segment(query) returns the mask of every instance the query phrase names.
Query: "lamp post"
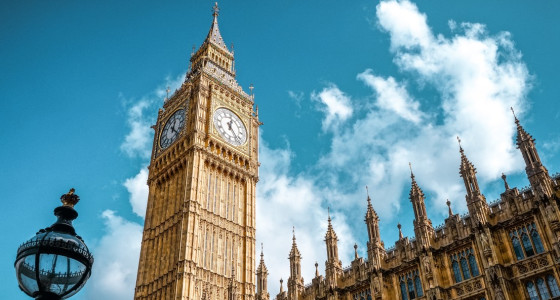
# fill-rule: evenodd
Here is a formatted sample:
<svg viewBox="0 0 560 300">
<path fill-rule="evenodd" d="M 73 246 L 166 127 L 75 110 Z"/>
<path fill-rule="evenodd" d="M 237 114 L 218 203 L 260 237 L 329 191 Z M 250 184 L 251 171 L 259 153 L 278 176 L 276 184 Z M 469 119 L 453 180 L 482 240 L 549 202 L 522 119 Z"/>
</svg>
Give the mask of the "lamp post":
<svg viewBox="0 0 560 300">
<path fill-rule="evenodd" d="M 61 196 L 62 206 L 55 208 L 54 213 L 58 219 L 52 226 L 39 230 L 36 235 L 18 247 L 17 256 L 14 264 L 20 289 L 28 295 L 36 299 L 45 300 L 57 300 L 69 298 L 81 289 L 90 276 L 93 263 L 93 257 L 81 237 L 77 235 L 72 225 L 72 220 L 76 219 L 78 214 L 73 207 L 79 200 L 79 196 L 74 193 L 74 189 L 70 189 L 69 193 Z"/>
</svg>

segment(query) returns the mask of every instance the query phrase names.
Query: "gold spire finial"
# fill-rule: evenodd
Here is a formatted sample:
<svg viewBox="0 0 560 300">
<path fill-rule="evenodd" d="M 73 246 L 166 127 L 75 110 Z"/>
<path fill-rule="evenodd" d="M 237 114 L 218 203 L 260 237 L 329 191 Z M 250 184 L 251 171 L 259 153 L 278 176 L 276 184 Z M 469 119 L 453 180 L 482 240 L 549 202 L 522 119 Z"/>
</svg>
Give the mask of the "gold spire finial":
<svg viewBox="0 0 560 300">
<path fill-rule="evenodd" d="M 366 191 L 368 204 L 371 204 L 371 198 L 370 198 L 368 186 L 366 184 Z"/>
<path fill-rule="evenodd" d="M 328 207 L 328 218 L 329 224 L 331 222 L 330 211 L 330 207 Z"/>
<path fill-rule="evenodd" d="M 409 162 L 409 167 L 411 175 L 411 177 L 414 181 L 414 175 L 412 169 L 411 162 Z"/>
<path fill-rule="evenodd" d="M 215 2 L 215 5 L 213 7 L 213 15 L 215 19 L 219 14 L 219 11 L 218 2 Z"/>
<path fill-rule="evenodd" d="M 76 194 L 75 193 L 75 189 L 73 188 L 71 188 L 67 194 L 62 195 L 60 199 L 63 204 L 63 206 L 71 207 L 72 208 L 78 203 L 80 199 L 78 195 Z"/>
</svg>

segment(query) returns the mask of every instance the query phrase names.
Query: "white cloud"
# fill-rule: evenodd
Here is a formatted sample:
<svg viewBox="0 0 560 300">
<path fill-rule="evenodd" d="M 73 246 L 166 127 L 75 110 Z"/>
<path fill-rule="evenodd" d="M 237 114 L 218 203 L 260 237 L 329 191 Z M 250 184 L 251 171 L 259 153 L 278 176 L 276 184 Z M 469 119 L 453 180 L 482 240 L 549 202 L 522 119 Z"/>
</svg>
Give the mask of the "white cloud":
<svg viewBox="0 0 560 300">
<path fill-rule="evenodd" d="M 112 210 L 105 210 L 102 214 L 105 224 L 107 232 L 101 239 L 99 243 L 92 252 L 95 254 L 95 261 L 93 266 L 92 275 L 88 283 L 86 294 L 87 299 L 96 299 L 113 300 L 129 299 L 133 298 L 136 275 L 139 257 L 142 233 L 142 225 L 127 220 L 117 215 Z"/>
<path fill-rule="evenodd" d="M 172 91 L 180 87 L 184 79 L 184 75 L 180 75 L 173 78 L 167 77 L 164 83 L 151 92 L 139 100 L 131 100 L 123 101 L 129 106 L 127 110 L 127 122 L 130 129 L 120 147 L 121 151 L 131 158 L 138 157 L 145 159 L 150 159 L 153 136 L 153 132 L 150 127 L 155 121 L 157 109 L 163 104 L 163 100 L 167 92 L 167 87 Z"/>
<path fill-rule="evenodd" d="M 373 74 L 372 70 L 369 69 L 359 74 L 357 78 L 361 80 L 376 91 L 377 97 L 377 106 L 382 109 L 392 111 L 404 119 L 412 122 L 417 123 L 421 120 L 422 114 L 419 110 L 419 103 L 411 98 L 404 85 L 399 85 L 392 76 L 385 79 Z"/>
<path fill-rule="evenodd" d="M 292 154 L 290 149 L 272 149 L 261 139 L 259 156 L 262 163 L 259 173 L 260 179 L 257 190 L 257 243 L 264 243 L 265 262 L 269 271 L 269 292 L 273 298 L 279 291 L 279 279 L 284 278 L 284 289 L 289 275 L 289 264 L 288 257 L 292 244 L 292 226 L 295 227 L 298 248 L 302 255 L 302 273 L 306 284 L 315 276 L 315 261 L 319 263 L 319 270 L 324 276 L 324 263 L 326 259 L 326 249 L 323 241 L 327 226 L 326 191 L 319 188 L 311 177 L 301 174 L 290 176 Z M 331 216 L 333 220 L 333 226 L 339 237 L 339 254 L 344 263 L 348 263 L 352 253 L 352 246 L 355 241 L 343 214 L 331 210 Z"/>
<path fill-rule="evenodd" d="M 130 127 L 130 131 L 126 136 L 124 141 L 121 145 L 121 150 L 126 153 L 130 157 L 138 156 L 144 158 L 149 158 L 151 151 L 150 147 L 151 137 L 150 121 L 144 116 L 144 110 L 150 106 L 150 102 L 147 100 L 141 100 L 133 105 L 128 111 L 128 123 Z"/>
<path fill-rule="evenodd" d="M 389 1 L 382 1 L 377 7 L 377 14 L 379 25 L 384 29 L 391 32 L 391 46 L 393 49 L 403 47 L 407 49 L 411 49 L 420 46 L 424 46 L 432 42 L 434 38 L 431 31 L 426 22 L 427 18 L 426 15 L 418 12 L 416 5 L 407 1 L 398 1 L 393 0 Z"/>
<path fill-rule="evenodd" d="M 147 184 L 148 175 L 148 171 L 146 167 L 143 167 L 136 176 L 127 179 L 123 184 L 129 192 L 130 196 L 129 200 L 132 207 L 134 213 L 143 218 L 145 217 L 146 208 L 147 206 L 148 192 L 149 192 Z"/>
<path fill-rule="evenodd" d="M 352 116 L 353 110 L 350 98 L 335 85 L 331 83 L 320 92 L 318 93 L 313 92 L 310 97 L 316 101 L 322 103 L 321 110 L 325 112 L 326 116 L 322 123 L 323 132 L 331 129 L 336 130 L 337 126 Z"/>
</svg>

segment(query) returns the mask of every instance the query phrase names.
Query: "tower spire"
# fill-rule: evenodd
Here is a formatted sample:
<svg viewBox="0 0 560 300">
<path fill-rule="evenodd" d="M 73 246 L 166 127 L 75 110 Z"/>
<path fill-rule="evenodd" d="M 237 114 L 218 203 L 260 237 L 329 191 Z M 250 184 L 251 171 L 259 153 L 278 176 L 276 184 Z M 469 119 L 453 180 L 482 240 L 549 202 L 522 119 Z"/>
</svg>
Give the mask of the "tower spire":
<svg viewBox="0 0 560 300">
<path fill-rule="evenodd" d="M 457 137 L 459 143 L 461 156 L 460 175 L 463 179 L 465 187 L 467 192 L 466 197 L 467 206 L 471 217 L 471 225 L 475 226 L 481 223 L 483 224 L 487 222 L 487 218 L 489 211 L 488 205 L 485 198 L 482 194 L 479 187 L 476 175 L 476 169 L 472 163 L 468 159 L 465 154 L 461 144 L 461 139 Z"/>
<path fill-rule="evenodd" d="M 433 229 L 431 221 L 428 217 L 425 202 L 425 197 L 421 189 L 416 182 L 412 169 L 410 161 L 409 166 L 411 174 L 411 189 L 409 195 L 410 200 L 412 204 L 415 217 L 414 222 L 414 229 L 417 240 L 422 247 L 429 247 L 433 236 Z"/>
<path fill-rule="evenodd" d="M 525 162 L 526 167 L 525 170 L 531 185 L 538 195 L 540 197 L 550 197 L 552 193 L 551 180 L 547 170 L 542 163 L 535 145 L 535 139 L 528 133 L 525 130 L 521 125 L 517 117 L 514 112 L 514 117 L 517 128 L 517 136 L 516 141 L 517 147 L 521 152 Z"/>
<path fill-rule="evenodd" d="M 260 256 L 261 256 L 260 262 L 256 272 L 257 278 L 257 287 L 256 300 L 268 300 L 270 297 L 267 288 L 267 281 L 268 271 L 264 261 L 264 256 L 263 245 L 261 242 L 261 252 Z"/>
</svg>

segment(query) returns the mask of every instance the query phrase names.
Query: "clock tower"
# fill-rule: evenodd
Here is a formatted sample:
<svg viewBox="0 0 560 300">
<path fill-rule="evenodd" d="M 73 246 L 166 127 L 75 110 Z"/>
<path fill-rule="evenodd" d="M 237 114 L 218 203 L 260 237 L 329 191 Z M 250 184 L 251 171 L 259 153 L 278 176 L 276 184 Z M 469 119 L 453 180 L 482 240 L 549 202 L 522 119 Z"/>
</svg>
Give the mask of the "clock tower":
<svg viewBox="0 0 560 300">
<path fill-rule="evenodd" d="M 213 14 L 213 21 L 207 37 L 199 49 L 191 55 L 191 65 L 182 86 L 164 103 L 158 114 L 155 130 L 148 182 L 149 192 L 135 294 L 136 299 L 255 299 L 255 216 L 256 184 L 258 180 L 258 128 L 261 124 L 258 118 L 258 109 L 254 111 L 254 97 L 243 91 L 236 81 L 233 50 L 226 46 L 218 28 L 218 8 L 216 4 Z"/>
</svg>

